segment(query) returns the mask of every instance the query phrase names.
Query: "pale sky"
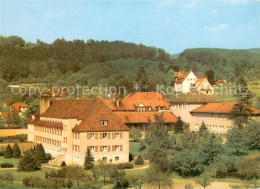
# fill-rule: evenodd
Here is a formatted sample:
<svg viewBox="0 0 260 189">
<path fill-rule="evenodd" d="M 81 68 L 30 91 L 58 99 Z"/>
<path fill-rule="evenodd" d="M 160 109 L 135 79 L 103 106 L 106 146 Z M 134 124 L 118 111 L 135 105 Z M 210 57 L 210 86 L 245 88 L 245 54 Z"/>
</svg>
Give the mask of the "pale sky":
<svg viewBox="0 0 260 189">
<path fill-rule="evenodd" d="M 256 0 L 183 0 L 179 1 L 171 0 L 98 0 L 94 1 L 62 0 L 57 1 L 43 0 L 0 0 L 0 34 L 4 36 L 16 35 L 21 37 L 26 41 L 34 42 L 39 39 L 45 42 L 51 43 L 58 38 L 65 38 L 66 40 L 81 39 L 86 40 L 90 39 L 99 40 L 119 40 L 163 48 L 170 53 L 177 53 L 182 51 L 187 48 L 200 48 L 204 47 L 213 48 L 226 48 L 243 49 L 260 47 L 260 1 Z"/>
</svg>

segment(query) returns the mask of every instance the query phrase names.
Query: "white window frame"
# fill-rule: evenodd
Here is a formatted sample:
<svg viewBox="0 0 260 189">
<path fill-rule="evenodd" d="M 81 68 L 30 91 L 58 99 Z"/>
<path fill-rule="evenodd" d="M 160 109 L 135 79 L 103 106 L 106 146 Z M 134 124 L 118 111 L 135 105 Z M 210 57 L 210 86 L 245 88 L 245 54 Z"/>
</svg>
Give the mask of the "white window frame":
<svg viewBox="0 0 260 189">
<path fill-rule="evenodd" d="M 107 152 L 108 147 L 107 146 L 103 146 L 102 149 L 103 152 Z"/>
<path fill-rule="evenodd" d="M 120 146 L 118 145 L 115 146 L 115 151 L 120 151 Z"/>
<path fill-rule="evenodd" d="M 119 161 L 120 157 L 119 159 L 119 156 L 116 156 L 115 159 L 115 161 Z"/>
<path fill-rule="evenodd" d="M 90 152 L 95 152 L 95 146 L 91 146 L 90 148 Z"/>
<path fill-rule="evenodd" d="M 115 139 L 119 139 L 120 137 L 120 133 L 115 133 Z"/>
<path fill-rule="evenodd" d="M 90 139 L 95 139 L 95 133 L 91 133 L 90 135 Z"/>
<path fill-rule="evenodd" d="M 107 139 L 108 135 L 107 133 L 103 133 L 103 139 Z"/>
<path fill-rule="evenodd" d="M 101 122 L 102 126 L 107 126 L 108 125 L 108 121 L 106 120 L 102 120 Z"/>
</svg>

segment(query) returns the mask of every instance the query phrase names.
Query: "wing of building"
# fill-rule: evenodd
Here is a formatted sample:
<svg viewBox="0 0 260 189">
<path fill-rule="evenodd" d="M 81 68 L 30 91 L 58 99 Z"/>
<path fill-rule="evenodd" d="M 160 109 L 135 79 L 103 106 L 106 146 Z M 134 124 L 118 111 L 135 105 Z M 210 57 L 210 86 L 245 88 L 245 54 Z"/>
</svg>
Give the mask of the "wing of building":
<svg viewBox="0 0 260 189">
<path fill-rule="evenodd" d="M 178 118 L 170 111 L 170 104 L 167 98 L 163 97 L 160 93 L 156 92 L 137 92 L 128 94 L 125 98 L 116 97 L 113 99 L 102 99 L 114 113 L 129 127 L 137 127 L 145 131 L 145 127 L 150 121 L 155 122 L 154 116 L 160 116 L 163 118 L 164 122 L 168 127 L 168 129 L 172 129 Z"/>
<path fill-rule="evenodd" d="M 42 143 L 47 153 L 51 153 L 55 159 L 52 163 L 64 161 L 69 164 L 83 164 L 87 148 L 90 148 L 92 154 L 95 160 L 109 161 L 113 163 L 122 162 L 128 162 L 129 158 L 129 128 L 123 123 L 119 117 L 115 115 L 103 101 L 95 99 L 76 99 L 70 100 L 66 99 L 54 100 L 50 100 L 50 96 L 48 94 L 44 94 L 41 99 L 40 111 L 33 116 L 28 122 L 28 140 L 37 143 Z"/>
<path fill-rule="evenodd" d="M 226 133 L 229 129 L 233 127 L 232 113 L 233 107 L 238 103 L 234 102 L 216 102 L 212 103 L 207 103 L 191 111 L 191 115 L 192 115 L 191 119 L 190 128 L 191 131 L 198 131 L 201 125 L 203 121 L 207 127 L 208 130 L 212 132 L 219 133 Z M 260 109 L 248 106 L 248 108 L 252 111 L 251 116 L 252 116 L 257 119 L 259 118 L 260 114 Z"/>
</svg>

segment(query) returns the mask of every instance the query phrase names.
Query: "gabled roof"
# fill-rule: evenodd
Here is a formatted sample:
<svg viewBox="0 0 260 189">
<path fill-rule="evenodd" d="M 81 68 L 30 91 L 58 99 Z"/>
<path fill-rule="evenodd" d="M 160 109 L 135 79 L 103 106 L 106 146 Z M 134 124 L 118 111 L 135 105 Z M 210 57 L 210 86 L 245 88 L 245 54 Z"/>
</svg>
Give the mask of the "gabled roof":
<svg viewBox="0 0 260 189">
<path fill-rule="evenodd" d="M 151 122 L 155 122 L 154 115 L 159 115 L 157 116 L 163 115 L 164 122 L 167 123 L 173 123 L 177 121 L 177 117 L 173 114 L 170 112 L 113 112 L 125 123 L 149 123 L 149 119 Z"/>
<path fill-rule="evenodd" d="M 194 84 L 196 85 L 196 88 L 199 88 L 201 84 L 202 84 L 205 79 L 207 80 L 207 77 L 202 76 L 198 76 L 200 77 L 197 77 L 197 79 Z"/>
<path fill-rule="evenodd" d="M 165 106 L 165 109 L 169 109 L 169 103 L 167 98 L 163 97 L 160 93 L 156 92 L 134 92 L 136 93 L 131 93 L 126 96 L 126 97 L 122 99 L 118 99 L 120 103 L 119 107 L 116 106 L 116 99 L 103 99 L 102 101 L 107 104 L 107 105 L 110 109 L 114 111 L 119 110 L 125 111 L 130 110 L 136 110 L 136 107 L 142 103 L 143 104 L 147 107 L 150 106 L 152 107 L 152 110 L 156 110 L 156 107 L 160 106 L 163 107 Z"/>
<path fill-rule="evenodd" d="M 176 103 L 188 103 L 193 104 L 200 103 L 204 104 L 202 103 L 212 102 L 216 102 L 216 100 L 215 100 L 211 97 L 210 96 L 198 93 L 185 93 L 187 94 L 182 94 L 182 95 L 172 100 L 171 101 L 171 102 Z"/>
<path fill-rule="evenodd" d="M 47 111 L 41 114 L 41 117 L 59 118 L 64 119 L 76 119 L 81 120 L 81 123 L 73 128 L 73 131 L 108 131 L 106 130 L 113 131 L 128 131 L 129 129 L 108 107 L 107 105 L 100 100 L 96 99 L 65 99 L 61 100 L 52 100 L 51 104 Z M 106 126 L 102 126 L 101 122 L 104 120 L 108 121 L 108 124 Z"/>
<path fill-rule="evenodd" d="M 208 103 L 190 112 L 192 112 L 192 113 L 196 112 L 201 113 L 225 113 L 229 114 L 231 113 L 234 106 L 238 102 L 225 102 L 223 103 L 217 102 L 213 103 Z M 252 114 L 260 114 L 260 109 L 259 109 L 252 107 L 248 106 L 248 108 L 252 110 Z"/>
<path fill-rule="evenodd" d="M 29 105 L 24 102 L 15 102 L 17 103 L 13 103 L 13 106 L 14 110 L 18 111 L 16 112 L 21 112 L 21 108 L 27 108 L 28 106 Z"/>
<path fill-rule="evenodd" d="M 1 116 L 2 114 L 3 119 L 5 119 L 9 116 L 7 115 L 12 115 L 14 113 L 12 112 L 0 112 Z"/>
</svg>

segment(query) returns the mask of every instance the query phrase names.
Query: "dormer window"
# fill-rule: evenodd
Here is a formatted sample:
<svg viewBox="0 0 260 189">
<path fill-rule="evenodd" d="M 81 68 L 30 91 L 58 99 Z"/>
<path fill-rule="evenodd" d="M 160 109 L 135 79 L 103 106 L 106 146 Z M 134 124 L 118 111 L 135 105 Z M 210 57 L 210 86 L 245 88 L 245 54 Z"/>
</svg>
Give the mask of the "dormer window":
<svg viewBox="0 0 260 189">
<path fill-rule="evenodd" d="M 108 123 L 108 121 L 106 120 L 102 120 L 101 122 L 102 126 L 106 126 Z"/>
</svg>

